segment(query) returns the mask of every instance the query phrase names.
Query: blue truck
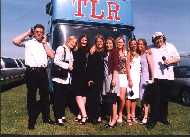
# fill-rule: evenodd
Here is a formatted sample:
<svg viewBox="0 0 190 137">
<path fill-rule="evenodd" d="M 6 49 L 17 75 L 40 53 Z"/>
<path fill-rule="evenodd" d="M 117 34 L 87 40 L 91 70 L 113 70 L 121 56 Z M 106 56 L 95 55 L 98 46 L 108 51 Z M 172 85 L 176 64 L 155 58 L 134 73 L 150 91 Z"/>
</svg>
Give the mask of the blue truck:
<svg viewBox="0 0 190 137">
<path fill-rule="evenodd" d="M 89 45 L 92 46 L 94 42 L 96 34 L 101 34 L 106 37 L 111 36 L 115 38 L 119 36 L 123 36 L 126 40 L 125 39 L 126 43 L 130 38 L 134 37 L 133 31 L 134 31 L 132 11 L 132 0 L 51 0 L 46 6 L 46 12 L 49 16 L 49 30 L 48 34 L 49 41 L 52 47 L 55 51 L 57 47 L 64 44 L 68 36 L 73 35 L 79 38 L 82 34 L 87 34 L 89 39 Z M 49 74 L 50 91 L 53 91 L 51 79 L 51 67 L 52 61 L 50 61 Z"/>
<path fill-rule="evenodd" d="M 46 12 L 49 16 L 49 41 L 51 44 L 54 51 L 58 46 L 63 44 L 69 35 L 74 35 L 78 38 L 80 35 L 87 34 L 90 39 L 90 45 L 93 45 L 96 34 L 101 34 L 106 37 L 111 36 L 115 38 L 122 35 L 126 38 L 126 41 L 135 35 L 133 35 L 134 25 L 133 27 L 132 0 L 51 0 L 46 6 Z"/>
</svg>

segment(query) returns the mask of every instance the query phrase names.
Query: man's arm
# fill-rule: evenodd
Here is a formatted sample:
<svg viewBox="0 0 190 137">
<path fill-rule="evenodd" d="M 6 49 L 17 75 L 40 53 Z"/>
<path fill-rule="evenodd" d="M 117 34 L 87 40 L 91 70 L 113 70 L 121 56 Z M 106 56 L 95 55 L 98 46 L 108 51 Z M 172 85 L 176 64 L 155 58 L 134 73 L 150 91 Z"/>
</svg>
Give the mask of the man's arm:
<svg viewBox="0 0 190 137">
<path fill-rule="evenodd" d="M 51 58 L 54 58 L 55 54 L 55 51 L 49 47 L 49 45 L 47 41 L 47 37 L 45 35 L 44 38 L 42 41 L 42 43 L 46 52 L 47 56 Z"/>
<path fill-rule="evenodd" d="M 175 64 L 179 62 L 180 60 L 180 56 L 175 46 L 171 44 L 170 47 L 171 53 L 171 57 L 170 55 L 169 59 L 168 59 L 164 62 L 169 65 L 170 64 Z"/>
<path fill-rule="evenodd" d="M 31 31 L 29 28 L 29 30 L 25 32 L 14 38 L 13 39 L 12 41 L 14 45 L 19 46 L 21 46 L 23 41 L 25 40 L 25 38 L 29 36 L 30 34 L 31 36 Z"/>
</svg>

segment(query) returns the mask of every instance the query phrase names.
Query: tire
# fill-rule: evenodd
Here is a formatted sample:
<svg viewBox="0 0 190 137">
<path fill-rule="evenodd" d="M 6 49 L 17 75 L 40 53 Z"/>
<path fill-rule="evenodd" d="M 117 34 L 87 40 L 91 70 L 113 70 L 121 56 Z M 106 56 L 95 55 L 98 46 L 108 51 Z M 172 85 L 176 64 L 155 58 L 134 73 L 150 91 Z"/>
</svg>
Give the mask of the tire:
<svg viewBox="0 0 190 137">
<path fill-rule="evenodd" d="M 188 89 L 183 89 L 181 96 L 181 100 L 184 105 L 190 106 L 190 93 Z"/>
</svg>

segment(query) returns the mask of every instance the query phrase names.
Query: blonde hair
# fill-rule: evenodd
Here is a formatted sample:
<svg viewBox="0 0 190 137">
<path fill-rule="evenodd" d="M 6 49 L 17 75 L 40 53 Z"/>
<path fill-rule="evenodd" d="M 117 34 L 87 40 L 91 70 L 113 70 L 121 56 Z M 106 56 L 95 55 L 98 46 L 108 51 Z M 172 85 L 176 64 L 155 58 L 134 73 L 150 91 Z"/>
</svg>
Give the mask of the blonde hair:
<svg viewBox="0 0 190 137">
<path fill-rule="evenodd" d="M 68 37 L 66 41 L 66 43 L 68 43 L 72 40 L 77 40 L 77 38 L 73 35 L 72 35 Z"/>
<path fill-rule="evenodd" d="M 123 36 L 120 36 L 115 39 L 115 44 L 116 48 L 118 48 L 117 44 L 118 45 L 117 43 L 120 39 L 123 40 L 124 44 L 122 50 L 122 52 L 125 52 L 126 50 L 126 44 L 125 40 Z"/>
</svg>

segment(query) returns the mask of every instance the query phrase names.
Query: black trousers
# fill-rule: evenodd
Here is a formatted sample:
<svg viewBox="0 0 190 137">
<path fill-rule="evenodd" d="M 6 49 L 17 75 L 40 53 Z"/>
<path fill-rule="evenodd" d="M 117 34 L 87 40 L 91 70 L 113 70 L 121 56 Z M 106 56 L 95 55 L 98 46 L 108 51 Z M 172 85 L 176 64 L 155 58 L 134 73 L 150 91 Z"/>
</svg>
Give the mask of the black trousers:
<svg viewBox="0 0 190 137">
<path fill-rule="evenodd" d="M 27 108 L 29 119 L 35 121 L 37 118 L 40 112 L 42 112 L 42 117 L 44 121 L 50 117 L 50 105 L 49 100 L 48 83 L 48 78 L 46 68 L 33 68 L 27 67 L 26 70 L 26 77 L 27 95 Z M 37 92 L 39 89 L 39 93 L 40 99 L 37 100 Z"/>
<path fill-rule="evenodd" d="M 162 121 L 160 122 L 167 121 L 168 111 L 168 104 L 169 82 L 171 81 L 164 79 L 154 79 L 154 81 L 152 93 L 151 107 L 151 120 L 155 122 L 158 121 Z"/>
<path fill-rule="evenodd" d="M 67 100 L 69 96 L 70 86 L 71 85 L 65 84 L 61 84 L 53 81 L 54 93 L 54 101 L 53 105 L 54 109 L 54 115 L 56 120 L 61 119 L 64 115 L 65 117 L 65 109 L 68 103 L 68 100 Z"/>
</svg>

